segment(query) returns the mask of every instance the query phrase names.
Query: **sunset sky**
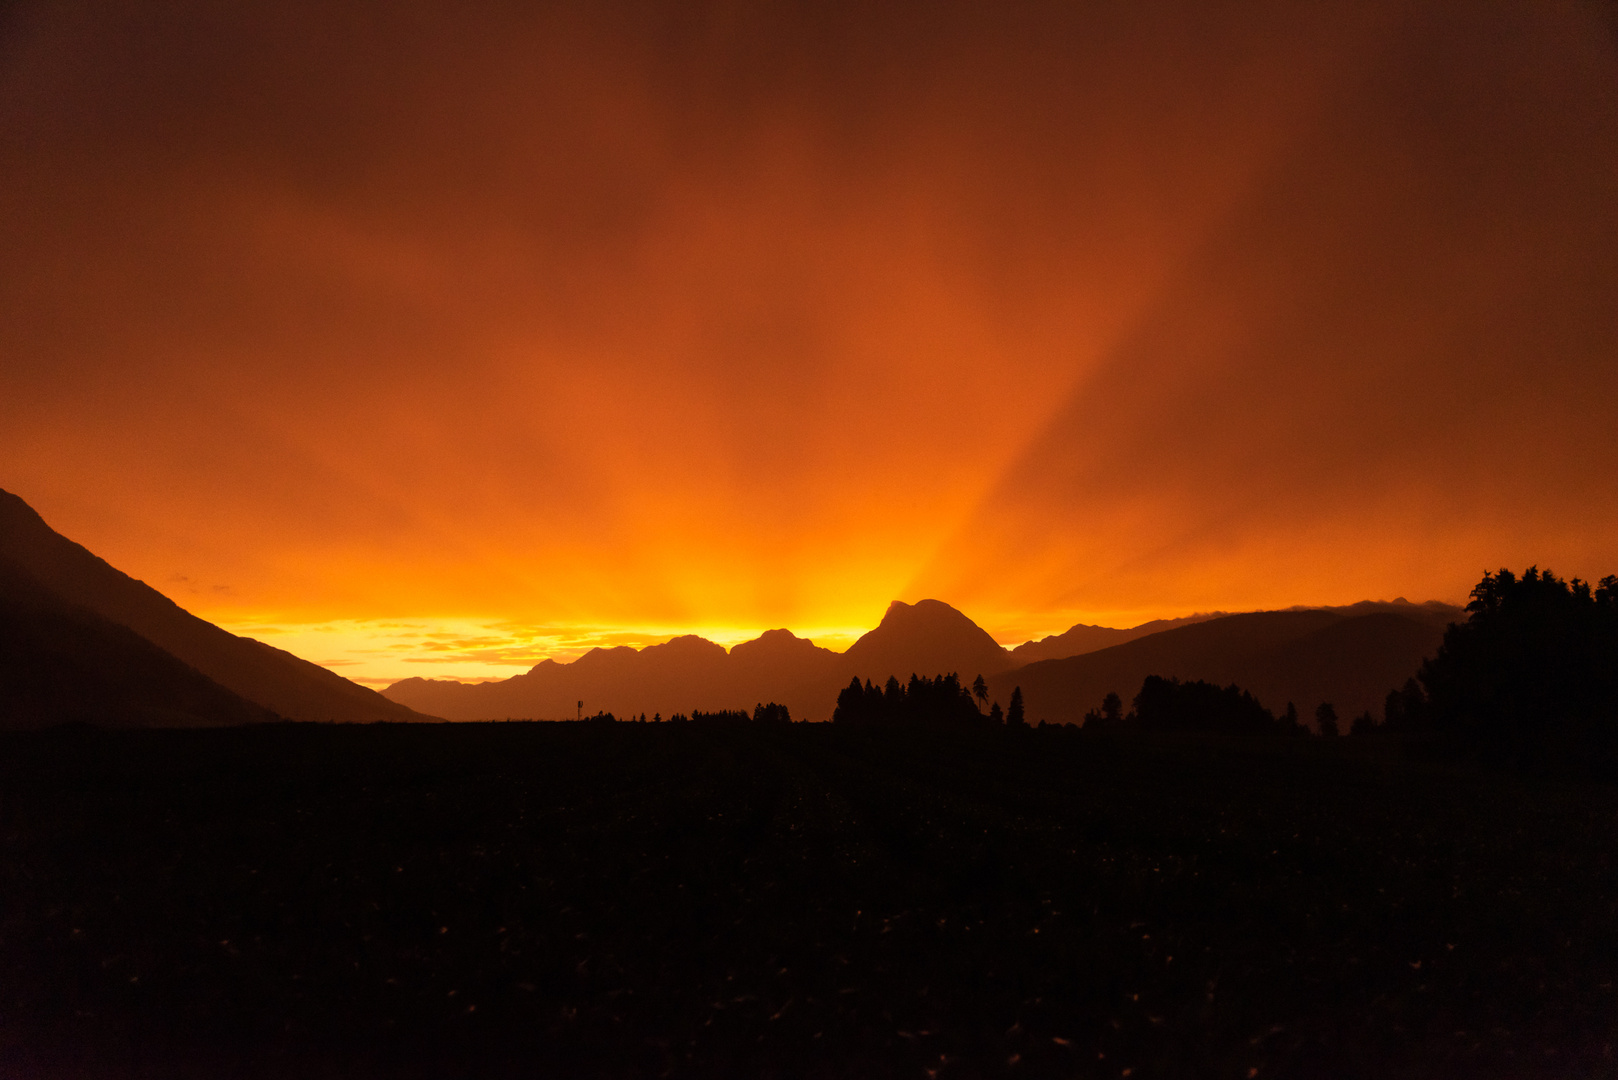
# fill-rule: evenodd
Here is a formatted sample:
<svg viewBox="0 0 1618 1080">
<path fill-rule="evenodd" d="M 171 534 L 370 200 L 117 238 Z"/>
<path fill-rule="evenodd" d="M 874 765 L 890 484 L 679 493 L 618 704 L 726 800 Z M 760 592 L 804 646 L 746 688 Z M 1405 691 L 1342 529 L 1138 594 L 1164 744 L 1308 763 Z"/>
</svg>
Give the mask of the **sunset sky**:
<svg viewBox="0 0 1618 1080">
<path fill-rule="evenodd" d="M 1009 644 L 1085 622 L 1121 625 L 1196 612 L 1391 598 L 1462 600 L 1486 567 L 1540 565 L 1587 577 L 1618 572 L 1618 12 L 1612 2 L 1296 3 L 723 4 L 117 3 L 23 2 L 0 9 L 0 487 L 26 498 L 52 526 L 203 616 L 361 678 L 508 676 L 545 657 L 696 631 L 728 644 L 781 625 L 840 649 L 895 600 L 945 599 Z"/>
</svg>

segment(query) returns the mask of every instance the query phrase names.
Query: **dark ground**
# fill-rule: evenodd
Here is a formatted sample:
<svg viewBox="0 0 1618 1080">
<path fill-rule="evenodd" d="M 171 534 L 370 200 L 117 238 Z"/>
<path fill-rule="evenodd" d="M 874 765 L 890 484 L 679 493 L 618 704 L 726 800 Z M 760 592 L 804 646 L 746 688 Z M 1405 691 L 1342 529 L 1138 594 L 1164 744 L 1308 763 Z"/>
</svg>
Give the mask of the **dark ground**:
<svg viewBox="0 0 1618 1080">
<path fill-rule="evenodd" d="M 5 1077 L 903 1076 L 1613 1077 L 1618 1036 L 1618 789 L 1520 782 L 1459 764 L 1413 762 L 1374 740 L 1109 741 L 1068 729 L 984 733 L 913 745 L 906 735 L 809 727 L 494 724 L 108 732 L 69 729 L 0 737 L 0 1071 Z"/>
</svg>

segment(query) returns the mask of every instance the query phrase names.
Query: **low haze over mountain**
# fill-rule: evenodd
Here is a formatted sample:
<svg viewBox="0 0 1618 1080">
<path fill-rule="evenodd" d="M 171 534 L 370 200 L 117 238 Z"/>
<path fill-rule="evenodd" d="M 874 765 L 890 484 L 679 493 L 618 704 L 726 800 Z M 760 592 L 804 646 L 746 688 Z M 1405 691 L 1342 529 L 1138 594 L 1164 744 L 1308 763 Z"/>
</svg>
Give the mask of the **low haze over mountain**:
<svg viewBox="0 0 1618 1080">
<path fill-rule="evenodd" d="M 18 575 L 55 598 L 54 609 L 79 607 L 130 630 L 239 697 L 292 720 L 361 722 L 422 720 L 415 712 L 345 679 L 324 668 L 257 641 L 233 635 L 183 610 L 159 592 L 125 575 L 79 545 L 54 532 L 21 498 L 0 490 L 0 556 Z M 54 615 L 49 629 L 40 623 L 40 634 L 61 634 L 69 624 Z M 85 632 L 99 641 L 112 640 L 98 630 Z M 87 635 L 84 649 L 92 648 Z"/>
<path fill-rule="evenodd" d="M 1063 633 L 1024 643 L 1011 650 L 1010 657 L 1013 663 L 1019 666 L 1042 660 L 1064 658 L 1103 649 L 1178 626 L 1220 617 L 1228 613 L 1216 612 L 1175 619 L 1154 620 L 1132 628 L 1124 629 L 1082 624 L 1076 625 Z"/>
</svg>

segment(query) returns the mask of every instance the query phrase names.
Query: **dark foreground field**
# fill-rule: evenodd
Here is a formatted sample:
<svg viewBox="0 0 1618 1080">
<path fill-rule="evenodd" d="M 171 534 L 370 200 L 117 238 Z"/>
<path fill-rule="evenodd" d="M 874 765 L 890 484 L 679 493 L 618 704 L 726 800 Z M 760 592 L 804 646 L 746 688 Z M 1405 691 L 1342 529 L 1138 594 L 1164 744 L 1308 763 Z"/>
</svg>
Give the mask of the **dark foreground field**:
<svg viewBox="0 0 1618 1080">
<path fill-rule="evenodd" d="M 0 1067 L 4 1077 L 903 1076 L 1359 1077 L 1612 1076 L 1618 1032 L 1618 791 L 1517 782 L 1460 765 L 1420 764 L 1362 741 L 1108 742 L 1069 729 L 990 733 L 916 745 L 908 737 L 829 728 L 509 724 L 10 734 L 0 737 Z"/>
</svg>

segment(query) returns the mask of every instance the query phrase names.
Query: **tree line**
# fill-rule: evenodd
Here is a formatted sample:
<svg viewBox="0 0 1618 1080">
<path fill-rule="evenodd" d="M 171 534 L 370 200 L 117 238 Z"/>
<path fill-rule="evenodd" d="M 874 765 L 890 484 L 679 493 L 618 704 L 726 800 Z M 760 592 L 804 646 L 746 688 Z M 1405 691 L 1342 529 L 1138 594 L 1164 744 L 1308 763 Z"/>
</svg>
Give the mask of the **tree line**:
<svg viewBox="0 0 1618 1080">
<path fill-rule="evenodd" d="M 1471 592 L 1467 620 L 1449 625 L 1440 647 L 1403 686 L 1387 693 L 1380 721 L 1368 711 L 1353 719 L 1347 735 L 1358 737 L 1380 735 L 1411 737 L 1432 746 L 1527 770 L 1574 771 L 1618 780 L 1618 576 L 1608 575 L 1595 585 L 1531 567 L 1520 577 L 1506 569 L 1486 574 Z M 1277 718 L 1240 687 L 1148 676 L 1126 715 L 1119 694 L 1111 693 L 1085 716 L 1084 728 L 1094 731 L 1198 731 L 1237 734 L 1307 734 L 1293 703 Z M 1324 701 L 1315 708 L 1315 726 L 1320 736 L 1331 738 L 1342 733 L 1334 705 Z"/>
<path fill-rule="evenodd" d="M 1404 686 L 1389 693 L 1384 708 L 1384 729 L 1446 743 L 1492 761 L 1528 769 L 1576 770 L 1618 779 L 1618 576 L 1608 575 L 1595 585 L 1531 567 L 1520 578 L 1505 568 L 1485 576 L 1471 594 L 1467 621 L 1448 626 L 1441 647 Z"/>
<path fill-rule="evenodd" d="M 1381 720 L 1368 711 L 1352 719 L 1345 733 L 1333 703 L 1319 702 L 1313 710 L 1314 731 L 1324 738 L 1393 736 L 1525 769 L 1546 768 L 1618 779 L 1618 576 L 1607 576 L 1594 585 L 1530 567 L 1521 577 L 1506 569 L 1486 574 L 1470 594 L 1466 620 L 1448 626 L 1441 646 L 1404 685 L 1387 693 Z M 1092 732 L 1185 732 L 1291 736 L 1311 734 L 1293 702 L 1277 717 L 1244 688 L 1148 675 L 1125 713 L 1123 699 L 1114 691 L 1084 716 L 1083 729 Z M 929 677 L 912 674 L 906 683 L 891 675 L 882 686 L 855 677 L 838 695 L 833 723 L 858 726 L 935 726 L 984 729 L 1028 727 L 1021 688 L 1013 689 L 1007 709 L 990 702 L 982 674 L 966 687 L 956 672 Z M 770 702 L 752 710 L 694 711 L 669 717 L 675 723 L 789 724 L 788 707 Z M 592 719 L 615 721 L 609 712 Z"/>
<path fill-rule="evenodd" d="M 882 726 L 896 725 L 939 724 L 970 728 L 1027 726 L 1021 687 L 1014 688 L 1004 712 L 997 700 L 985 714 L 983 707 L 988 697 L 986 684 L 980 673 L 970 688 L 962 686 L 958 673 L 925 677 L 912 673 L 908 683 L 901 683 L 896 676 L 890 676 L 881 688 L 855 677 L 839 694 L 832 719 L 835 724 Z"/>
<path fill-rule="evenodd" d="M 597 712 L 594 716 L 581 718 L 588 723 L 658 723 L 739 724 L 754 723 L 783 725 L 792 723 L 789 707 L 773 702 L 757 704 L 751 716 L 746 710 L 724 710 L 706 711 L 694 709 L 689 713 L 675 713 L 666 719 L 658 712 L 649 721 L 645 713 L 620 718 L 611 712 Z"/>
</svg>

